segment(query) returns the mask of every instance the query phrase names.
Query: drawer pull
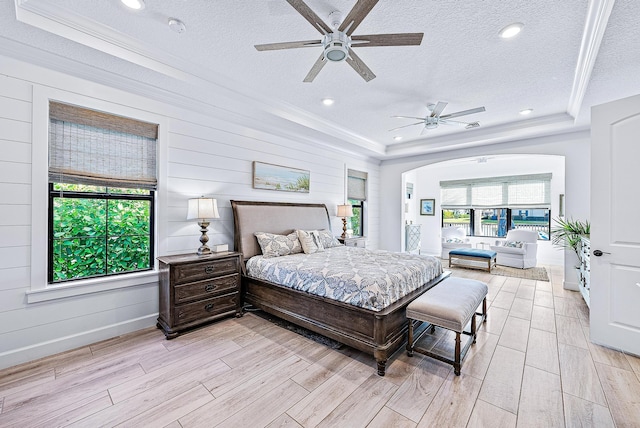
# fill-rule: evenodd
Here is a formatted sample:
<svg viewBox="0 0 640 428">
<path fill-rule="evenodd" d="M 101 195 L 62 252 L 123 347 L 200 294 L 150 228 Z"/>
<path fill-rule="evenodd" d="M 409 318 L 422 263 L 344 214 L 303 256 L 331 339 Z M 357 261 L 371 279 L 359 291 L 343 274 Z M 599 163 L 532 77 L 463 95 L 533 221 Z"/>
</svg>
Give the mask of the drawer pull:
<svg viewBox="0 0 640 428">
<path fill-rule="evenodd" d="M 213 292 L 211 291 L 215 290 L 216 286 L 213 284 L 207 284 L 205 287 L 205 291 L 208 292 Z"/>
<path fill-rule="evenodd" d="M 214 306 L 212 303 L 208 303 L 210 304 L 205 305 L 204 309 L 208 312 L 211 312 L 209 311 L 213 310 Z"/>
<path fill-rule="evenodd" d="M 210 274 L 214 272 L 214 267 L 211 265 L 209 265 L 205 267 L 205 270 L 204 268 L 206 274 Z"/>
</svg>

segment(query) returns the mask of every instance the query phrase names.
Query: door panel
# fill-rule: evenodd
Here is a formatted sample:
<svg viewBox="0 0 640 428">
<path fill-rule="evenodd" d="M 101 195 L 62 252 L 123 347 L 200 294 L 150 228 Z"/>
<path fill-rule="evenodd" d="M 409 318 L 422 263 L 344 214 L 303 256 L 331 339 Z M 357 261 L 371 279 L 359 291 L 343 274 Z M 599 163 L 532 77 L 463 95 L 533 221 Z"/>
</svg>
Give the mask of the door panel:
<svg viewBox="0 0 640 428">
<path fill-rule="evenodd" d="M 637 221 L 640 214 L 640 180 L 638 180 L 640 152 L 640 95 L 592 107 L 591 146 L 591 249 L 590 332 L 592 342 L 640 355 L 640 273 L 640 226 Z M 598 257 L 593 254 L 597 249 L 604 253 Z"/>
</svg>

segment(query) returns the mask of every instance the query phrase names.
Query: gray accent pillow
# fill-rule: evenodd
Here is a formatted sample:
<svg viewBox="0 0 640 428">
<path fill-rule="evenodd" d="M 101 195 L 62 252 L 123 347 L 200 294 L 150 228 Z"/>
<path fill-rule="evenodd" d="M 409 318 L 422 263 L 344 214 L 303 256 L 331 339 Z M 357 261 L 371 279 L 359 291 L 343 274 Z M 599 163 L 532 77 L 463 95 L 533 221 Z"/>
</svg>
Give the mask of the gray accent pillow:
<svg viewBox="0 0 640 428">
<path fill-rule="evenodd" d="M 264 232 L 256 232 L 255 235 L 261 248 L 263 256 L 267 258 L 299 253 L 304 251 L 295 231 L 287 235 L 281 235 Z"/>
<path fill-rule="evenodd" d="M 343 245 L 333 236 L 329 230 L 324 229 L 318 231 L 321 240 L 324 248 L 330 248 Z"/>
</svg>

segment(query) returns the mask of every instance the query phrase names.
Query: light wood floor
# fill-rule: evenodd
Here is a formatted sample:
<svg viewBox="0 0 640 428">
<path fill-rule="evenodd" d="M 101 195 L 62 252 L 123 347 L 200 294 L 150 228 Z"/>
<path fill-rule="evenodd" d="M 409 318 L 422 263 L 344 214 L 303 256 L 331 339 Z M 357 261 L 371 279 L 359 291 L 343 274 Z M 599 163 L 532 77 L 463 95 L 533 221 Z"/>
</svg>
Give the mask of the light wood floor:
<svg viewBox="0 0 640 428">
<path fill-rule="evenodd" d="M 588 310 L 578 293 L 562 290 L 562 271 L 553 267 L 551 283 L 494 276 L 474 270 L 466 270 L 455 275 L 481 279 L 489 284 L 489 316 L 463 365 L 461 376 L 455 377 L 450 366 L 419 355 L 409 358 L 402 350 L 392 358 L 385 377 L 376 376 L 374 358 L 348 348 L 334 350 L 279 327 L 251 313 L 240 319 L 228 319 L 168 341 L 154 327 L 12 368 L 0 371 L 0 426 L 37 427 L 75 426 L 240 427 L 302 427 L 323 426 L 356 427 L 609 427 L 640 427 L 640 359 L 591 344 L 588 340 Z M 452 340 L 440 332 L 429 338 L 433 347 L 451 350 Z"/>
</svg>

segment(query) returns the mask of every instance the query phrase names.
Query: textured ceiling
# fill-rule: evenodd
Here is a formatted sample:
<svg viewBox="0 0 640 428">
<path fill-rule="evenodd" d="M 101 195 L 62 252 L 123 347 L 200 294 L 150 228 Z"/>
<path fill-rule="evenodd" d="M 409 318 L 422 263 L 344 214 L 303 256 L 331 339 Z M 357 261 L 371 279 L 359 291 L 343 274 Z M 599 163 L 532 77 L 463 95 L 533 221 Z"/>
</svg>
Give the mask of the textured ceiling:
<svg viewBox="0 0 640 428">
<path fill-rule="evenodd" d="M 533 2 L 529 0 L 381 0 L 356 30 L 355 35 L 389 33 L 424 32 L 421 46 L 360 48 L 356 52 L 378 77 L 367 83 L 346 63 L 327 64 L 312 83 L 303 83 L 303 79 L 321 52 L 320 47 L 260 52 L 253 48 L 255 44 L 318 39 L 320 34 L 284 0 L 250 1 L 224 0 L 146 0 L 146 8 L 134 13 L 116 0 L 17 0 L 18 10 L 8 0 L 0 3 L 0 37 L 48 52 L 159 88 L 196 99 L 209 97 L 222 87 L 296 123 L 348 141 L 381 158 L 455 147 L 456 140 L 484 144 L 504 139 L 509 130 L 519 129 L 524 137 L 588 127 L 590 105 L 640 93 L 640 58 L 637 21 L 640 16 L 636 0 L 553 0 Z M 443 114 L 484 106 L 486 111 L 459 119 L 480 122 L 480 128 L 470 130 L 446 125 L 422 132 L 420 124 L 389 133 L 389 129 L 415 122 L 407 119 L 394 119 L 391 115 L 426 116 L 427 104 L 439 101 L 449 102 Z M 311 9 L 328 23 L 328 14 L 336 9 L 346 16 L 356 0 L 305 0 Z M 512 40 L 498 38 L 499 29 L 513 22 L 525 23 L 523 31 Z M 181 19 L 188 28 L 184 34 L 173 33 L 166 24 L 170 17 Z M 335 105 L 327 108 L 319 101 L 326 96 L 335 99 Z M 603 43 L 589 63 L 590 44 L 598 48 L 601 37 Z M 575 99 L 577 121 L 566 113 Z M 529 107 L 535 111 L 526 118 L 517 113 Z M 592 18 L 598 8 L 606 11 L 603 19 Z M 586 85 L 579 89 L 579 76 L 587 76 Z M 592 21 L 596 30 L 588 31 Z"/>
</svg>

